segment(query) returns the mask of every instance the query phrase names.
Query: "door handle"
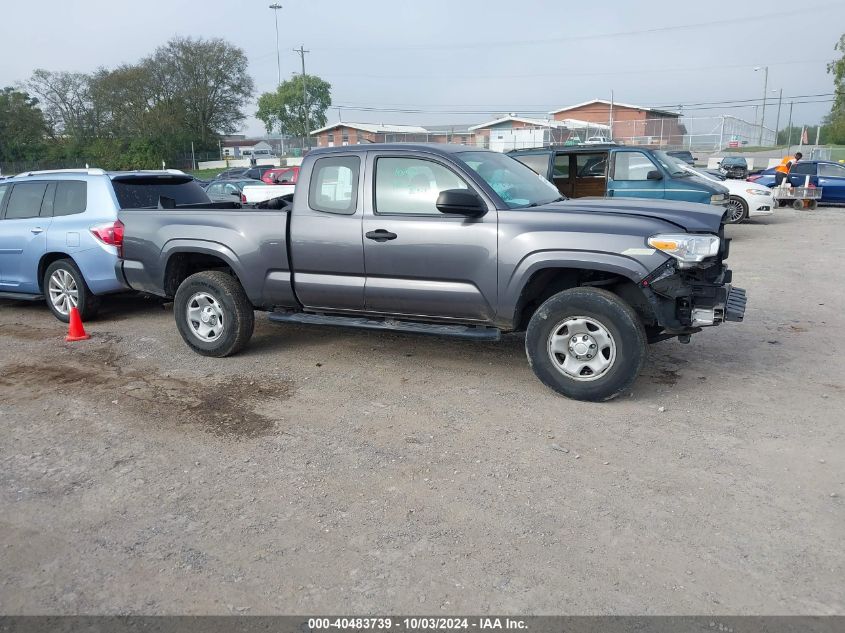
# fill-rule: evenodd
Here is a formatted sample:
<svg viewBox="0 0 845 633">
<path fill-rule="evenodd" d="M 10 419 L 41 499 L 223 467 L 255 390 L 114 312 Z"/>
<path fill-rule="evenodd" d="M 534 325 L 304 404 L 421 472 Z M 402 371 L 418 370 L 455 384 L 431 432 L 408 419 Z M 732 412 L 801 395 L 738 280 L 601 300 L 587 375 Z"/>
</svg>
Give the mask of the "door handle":
<svg viewBox="0 0 845 633">
<path fill-rule="evenodd" d="M 382 242 L 395 239 L 398 237 L 397 234 L 381 229 L 377 230 L 368 232 L 365 235 L 366 238 L 379 242 Z"/>
<path fill-rule="evenodd" d="M 36 235 L 42 233 L 43 231 L 44 230 L 40 227 L 35 227 L 31 229 L 31 233 L 36 234 Z"/>
</svg>

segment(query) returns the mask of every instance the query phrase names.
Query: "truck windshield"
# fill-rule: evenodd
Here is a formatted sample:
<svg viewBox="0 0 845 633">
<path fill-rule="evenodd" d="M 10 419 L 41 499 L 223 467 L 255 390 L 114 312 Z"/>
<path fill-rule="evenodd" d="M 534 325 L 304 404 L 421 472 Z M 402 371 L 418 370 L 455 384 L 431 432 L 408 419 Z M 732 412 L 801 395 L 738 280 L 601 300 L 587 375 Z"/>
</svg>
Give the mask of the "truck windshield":
<svg viewBox="0 0 845 633">
<path fill-rule="evenodd" d="M 122 177 L 118 176 L 112 179 L 113 187 L 121 209 L 136 208 L 157 208 L 161 199 L 166 199 L 176 206 L 190 204 L 201 204 L 211 202 L 207 194 L 194 180 L 188 177 L 158 176 L 132 176 Z"/>
<path fill-rule="evenodd" d="M 511 209 L 533 207 L 562 199 L 556 187 L 544 178 L 513 158 L 497 152 L 485 151 L 483 152 L 461 152 L 457 155 L 469 168 L 478 173 Z"/>
</svg>

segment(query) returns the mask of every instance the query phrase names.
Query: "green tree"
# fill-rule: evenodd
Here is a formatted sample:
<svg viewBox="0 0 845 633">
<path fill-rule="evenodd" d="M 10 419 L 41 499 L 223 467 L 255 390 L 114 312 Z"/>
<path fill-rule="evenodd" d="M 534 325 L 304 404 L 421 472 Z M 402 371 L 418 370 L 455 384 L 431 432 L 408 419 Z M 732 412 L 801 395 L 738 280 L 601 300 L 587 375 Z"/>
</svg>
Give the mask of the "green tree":
<svg viewBox="0 0 845 633">
<path fill-rule="evenodd" d="M 26 87 L 38 97 L 50 131 L 54 137 L 72 137 L 78 139 L 94 137 L 98 131 L 98 124 L 90 93 L 90 75 L 63 71 L 54 72 L 43 69 L 36 69 Z"/>
<path fill-rule="evenodd" d="M 809 145 L 815 143 L 816 136 L 819 125 L 794 125 L 790 128 L 783 128 L 779 130 L 777 140 L 777 145 L 786 145 L 789 143 L 796 145 L 800 143 L 802 131 L 806 126 L 808 141 Z M 822 125 L 819 135 L 819 143 L 822 144 L 828 142 L 827 138 L 828 128 Z"/>
<path fill-rule="evenodd" d="M 42 112 L 38 107 L 38 101 L 25 92 L 9 87 L 0 90 L 0 160 L 12 161 L 33 159 L 38 155 L 43 145 L 43 141 L 46 130 L 46 123 Z"/>
<path fill-rule="evenodd" d="M 825 119 L 825 128 L 829 142 L 841 144 L 845 144 L 845 34 L 843 34 L 833 48 L 840 53 L 839 58 L 827 64 L 827 72 L 833 76 L 834 84 L 834 102 L 830 112 Z"/>
<path fill-rule="evenodd" d="M 305 75 L 305 87 L 301 76 L 285 81 L 273 92 L 264 93 L 259 97 L 256 117 L 264 123 L 268 133 L 276 132 L 303 137 L 308 136 L 311 130 L 326 126 L 326 110 L 331 106 L 331 84 L 314 75 Z"/>
<path fill-rule="evenodd" d="M 219 134 L 236 132 L 246 115 L 241 109 L 254 92 L 254 83 L 248 72 L 248 60 L 243 50 L 219 38 L 205 39 L 175 37 L 141 62 L 150 80 L 151 111 L 166 122 L 177 124 L 187 136 L 205 146 L 212 144 Z"/>
</svg>

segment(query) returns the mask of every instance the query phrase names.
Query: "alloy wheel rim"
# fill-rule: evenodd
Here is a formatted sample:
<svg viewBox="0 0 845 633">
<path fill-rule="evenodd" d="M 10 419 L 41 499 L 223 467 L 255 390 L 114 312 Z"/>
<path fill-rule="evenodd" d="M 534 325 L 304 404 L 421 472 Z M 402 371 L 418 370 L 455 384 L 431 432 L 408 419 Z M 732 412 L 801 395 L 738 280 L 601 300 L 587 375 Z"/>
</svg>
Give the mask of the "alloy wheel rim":
<svg viewBox="0 0 845 633">
<path fill-rule="evenodd" d="M 68 315 L 73 307 L 78 307 L 79 301 L 79 289 L 76 281 L 73 276 L 65 269 L 59 268 L 51 274 L 48 284 L 48 293 L 52 305 L 57 312 L 65 316 Z"/>
<path fill-rule="evenodd" d="M 733 222 L 735 222 L 742 218 L 743 212 L 743 208 L 741 203 L 737 200 L 730 200 L 728 205 L 731 210 L 730 219 Z"/>
<path fill-rule="evenodd" d="M 193 335 L 203 342 L 214 342 L 221 337 L 225 329 L 225 324 L 222 306 L 212 295 L 206 292 L 197 292 L 187 301 L 186 316 L 188 325 Z"/>
<path fill-rule="evenodd" d="M 548 339 L 548 353 L 555 369 L 571 379 L 579 381 L 593 381 L 606 375 L 616 361 L 616 342 L 606 326 L 593 317 L 573 316 L 562 320 L 552 329 Z"/>
</svg>

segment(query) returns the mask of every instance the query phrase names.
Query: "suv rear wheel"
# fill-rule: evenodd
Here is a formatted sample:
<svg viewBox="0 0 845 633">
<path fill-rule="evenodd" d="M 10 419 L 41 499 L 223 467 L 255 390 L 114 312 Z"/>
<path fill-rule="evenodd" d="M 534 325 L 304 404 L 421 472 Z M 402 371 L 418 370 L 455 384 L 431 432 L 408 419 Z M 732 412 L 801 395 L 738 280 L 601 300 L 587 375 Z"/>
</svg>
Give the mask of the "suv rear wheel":
<svg viewBox="0 0 845 633">
<path fill-rule="evenodd" d="M 530 320 L 526 334 L 526 352 L 532 369 L 542 382 L 559 393 L 570 398 L 589 401 L 602 401 L 612 399 L 631 385 L 638 375 L 647 358 L 647 339 L 643 325 L 633 308 L 613 293 L 601 289 L 580 287 L 565 290 L 554 295 L 540 306 Z"/>
<path fill-rule="evenodd" d="M 83 321 L 93 318 L 99 309 L 100 299 L 90 291 L 79 269 L 71 259 L 62 259 L 54 262 L 47 267 L 42 282 L 43 293 L 46 298 L 46 303 L 58 320 L 68 323 L 71 308 L 76 306 Z"/>
<path fill-rule="evenodd" d="M 184 341 L 196 352 L 202 355 L 216 357 L 225 357 L 238 353 L 249 341 L 254 331 L 254 310 L 241 284 L 229 274 L 219 271 L 204 271 L 190 276 L 181 283 L 174 298 L 174 315 L 178 329 Z"/>
</svg>

